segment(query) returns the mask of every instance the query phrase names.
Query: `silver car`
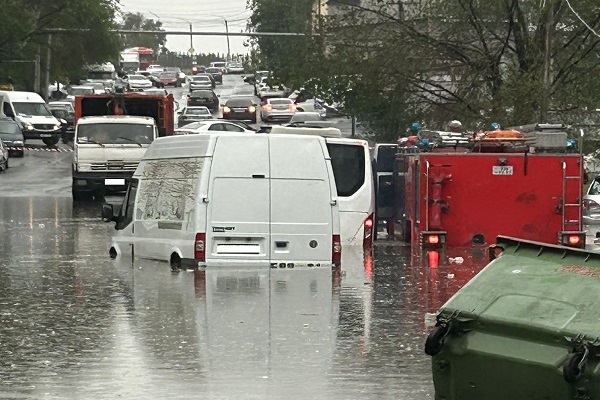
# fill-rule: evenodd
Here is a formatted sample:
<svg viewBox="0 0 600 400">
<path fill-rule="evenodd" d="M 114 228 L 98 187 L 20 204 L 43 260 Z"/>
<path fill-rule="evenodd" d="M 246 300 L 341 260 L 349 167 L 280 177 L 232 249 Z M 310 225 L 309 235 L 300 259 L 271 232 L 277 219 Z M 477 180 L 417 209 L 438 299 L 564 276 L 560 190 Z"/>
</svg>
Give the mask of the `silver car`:
<svg viewBox="0 0 600 400">
<path fill-rule="evenodd" d="M 593 180 L 590 185 L 586 194 L 583 201 L 583 220 L 586 225 L 600 225 L 600 176 L 596 176 Z"/>
<path fill-rule="evenodd" d="M 9 167 L 9 155 L 8 150 L 1 139 L 0 140 L 0 171 L 6 171 Z"/>
<path fill-rule="evenodd" d="M 270 98 L 266 99 L 261 108 L 261 119 L 266 122 L 274 120 L 280 120 L 289 121 L 293 117 L 296 112 L 296 106 L 292 100 L 288 98 Z"/>
<path fill-rule="evenodd" d="M 199 90 L 209 90 L 213 88 L 213 86 L 212 82 L 209 77 L 202 75 L 196 75 L 198 76 L 193 76 L 191 80 L 189 85 L 189 89 L 190 91 Z"/>
</svg>

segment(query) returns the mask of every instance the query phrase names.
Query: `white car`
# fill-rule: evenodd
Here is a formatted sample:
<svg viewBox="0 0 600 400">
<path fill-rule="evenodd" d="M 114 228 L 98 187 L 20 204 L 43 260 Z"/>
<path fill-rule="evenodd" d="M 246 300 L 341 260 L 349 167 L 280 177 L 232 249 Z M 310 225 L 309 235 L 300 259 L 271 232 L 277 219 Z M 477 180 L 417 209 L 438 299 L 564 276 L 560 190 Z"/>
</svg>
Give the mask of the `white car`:
<svg viewBox="0 0 600 400">
<path fill-rule="evenodd" d="M 165 68 L 160 65 L 154 64 L 153 65 L 149 65 L 146 70 L 148 73 L 153 74 L 157 74 L 161 73 L 165 71 Z"/>
<path fill-rule="evenodd" d="M 586 225 L 600 225 L 600 176 L 596 176 L 592 181 L 588 188 L 587 192 L 584 197 L 583 202 L 583 220 Z"/>
<path fill-rule="evenodd" d="M 129 89 L 133 90 L 146 89 L 151 88 L 153 85 L 151 81 L 144 76 L 142 75 L 129 75 L 127 79 L 127 82 Z"/>
<path fill-rule="evenodd" d="M 207 76 L 203 75 L 196 75 L 191 78 L 189 85 L 189 89 L 190 91 L 197 90 L 211 90 L 213 86 L 212 83 L 211 79 Z"/>
<path fill-rule="evenodd" d="M 175 135 L 181 135 L 196 134 L 218 132 L 247 133 L 252 134 L 256 133 L 255 131 L 249 130 L 242 127 L 236 123 L 217 120 L 213 121 L 208 120 L 206 121 L 193 122 L 181 128 L 175 129 Z"/>
<path fill-rule="evenodd" d="M 223 73 L 226 73 L 227 71 L 227 63 L 225 62 L 218 61 L 216 62 L 211 62 L 209 66 L 209 68 L 213 68 L 212 67 L 221 69 Z"/>
<path fill-rule="evenodd" d="M 227 68 L 226 66 L 227 73 L 233 73 L 235 74 L 244 72 L 244 67 L 242 63 L 236 61 L 232 61 L 227 63 Z"/>
</svg>

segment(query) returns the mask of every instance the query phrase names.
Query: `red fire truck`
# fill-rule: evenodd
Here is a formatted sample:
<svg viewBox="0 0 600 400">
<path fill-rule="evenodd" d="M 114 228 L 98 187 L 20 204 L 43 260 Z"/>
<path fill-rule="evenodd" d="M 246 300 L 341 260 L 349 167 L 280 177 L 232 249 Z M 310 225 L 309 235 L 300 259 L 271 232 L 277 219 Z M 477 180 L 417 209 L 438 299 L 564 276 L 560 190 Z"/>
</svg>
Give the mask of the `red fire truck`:
<svg viewBox="0 0 600 400">
<path fill-rule="evenodd" d="M 172 94 L 165 95 L 159 94 L 146 94 L 143 92 L 128 92 L 126 93 L 112 93 L 80 96 L 76 96 L 75 101 L 75 124 L 80 117 L 91 116 L 114 115 L 123 115 L 146 116 L 154 118 L 159 130 L 159 136 L 168 136 L 174 134 L 174 116 L 175 102 Z"/>
<path fill-rule="evenodd" d="M 566 132 L 543 132 L 539 133 L 525 135 L 516 131 L 496 131 L 483 134 L 476 138 L 441 132 L 421 132 L 416 142 L 400 148 L 395 161 L 394 185 L 396 190 L 396 228 L 413 249 L 425 252 L 432 250 L 440 251 L 440 258 L 446 254 L 446 249 L 473 246 L 490 246 L 499 234 L 553 244 L 560 244 L 581 248 L 585 247 L 585 235 L 582 224 L 582 189 L 584 172 L 582 155 L 568 149 Z"/>
</svg>

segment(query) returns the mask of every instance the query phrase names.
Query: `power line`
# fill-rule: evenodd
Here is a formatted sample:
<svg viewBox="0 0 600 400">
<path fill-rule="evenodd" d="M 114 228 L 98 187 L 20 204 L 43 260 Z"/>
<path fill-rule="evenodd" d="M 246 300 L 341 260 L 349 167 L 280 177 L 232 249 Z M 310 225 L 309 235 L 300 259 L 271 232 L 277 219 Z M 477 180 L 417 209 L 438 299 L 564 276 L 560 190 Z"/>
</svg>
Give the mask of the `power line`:
<svg viewBox="0 0 600 400">
<path fill-rule="evenodd" d="M 569 8 L 578 19 L 584 24 L 586 28 L 592 32 L 596 37 L 600 38 L 600 34 L 598 33 L 589 25 L 586 22 L 573 8 L 569 0 L 565 0 L 565 1 Z"/>
</svg>

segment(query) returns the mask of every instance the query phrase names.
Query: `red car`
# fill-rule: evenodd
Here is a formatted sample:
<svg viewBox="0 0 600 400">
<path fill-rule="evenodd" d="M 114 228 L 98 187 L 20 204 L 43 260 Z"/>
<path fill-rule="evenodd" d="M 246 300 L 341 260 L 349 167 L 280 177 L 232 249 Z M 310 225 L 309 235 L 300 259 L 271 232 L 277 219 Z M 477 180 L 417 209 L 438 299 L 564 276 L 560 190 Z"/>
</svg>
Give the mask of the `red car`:
<svg viewBox="0 0 600 400">
<path fill-rule="evenodd" d="M 178 74 L 175 72 L 164 72 L 159 75 L 160 82 L 161 81 L 165 86 L 169 86 L 180 87 L 181 85 Z"/>
</svg>

